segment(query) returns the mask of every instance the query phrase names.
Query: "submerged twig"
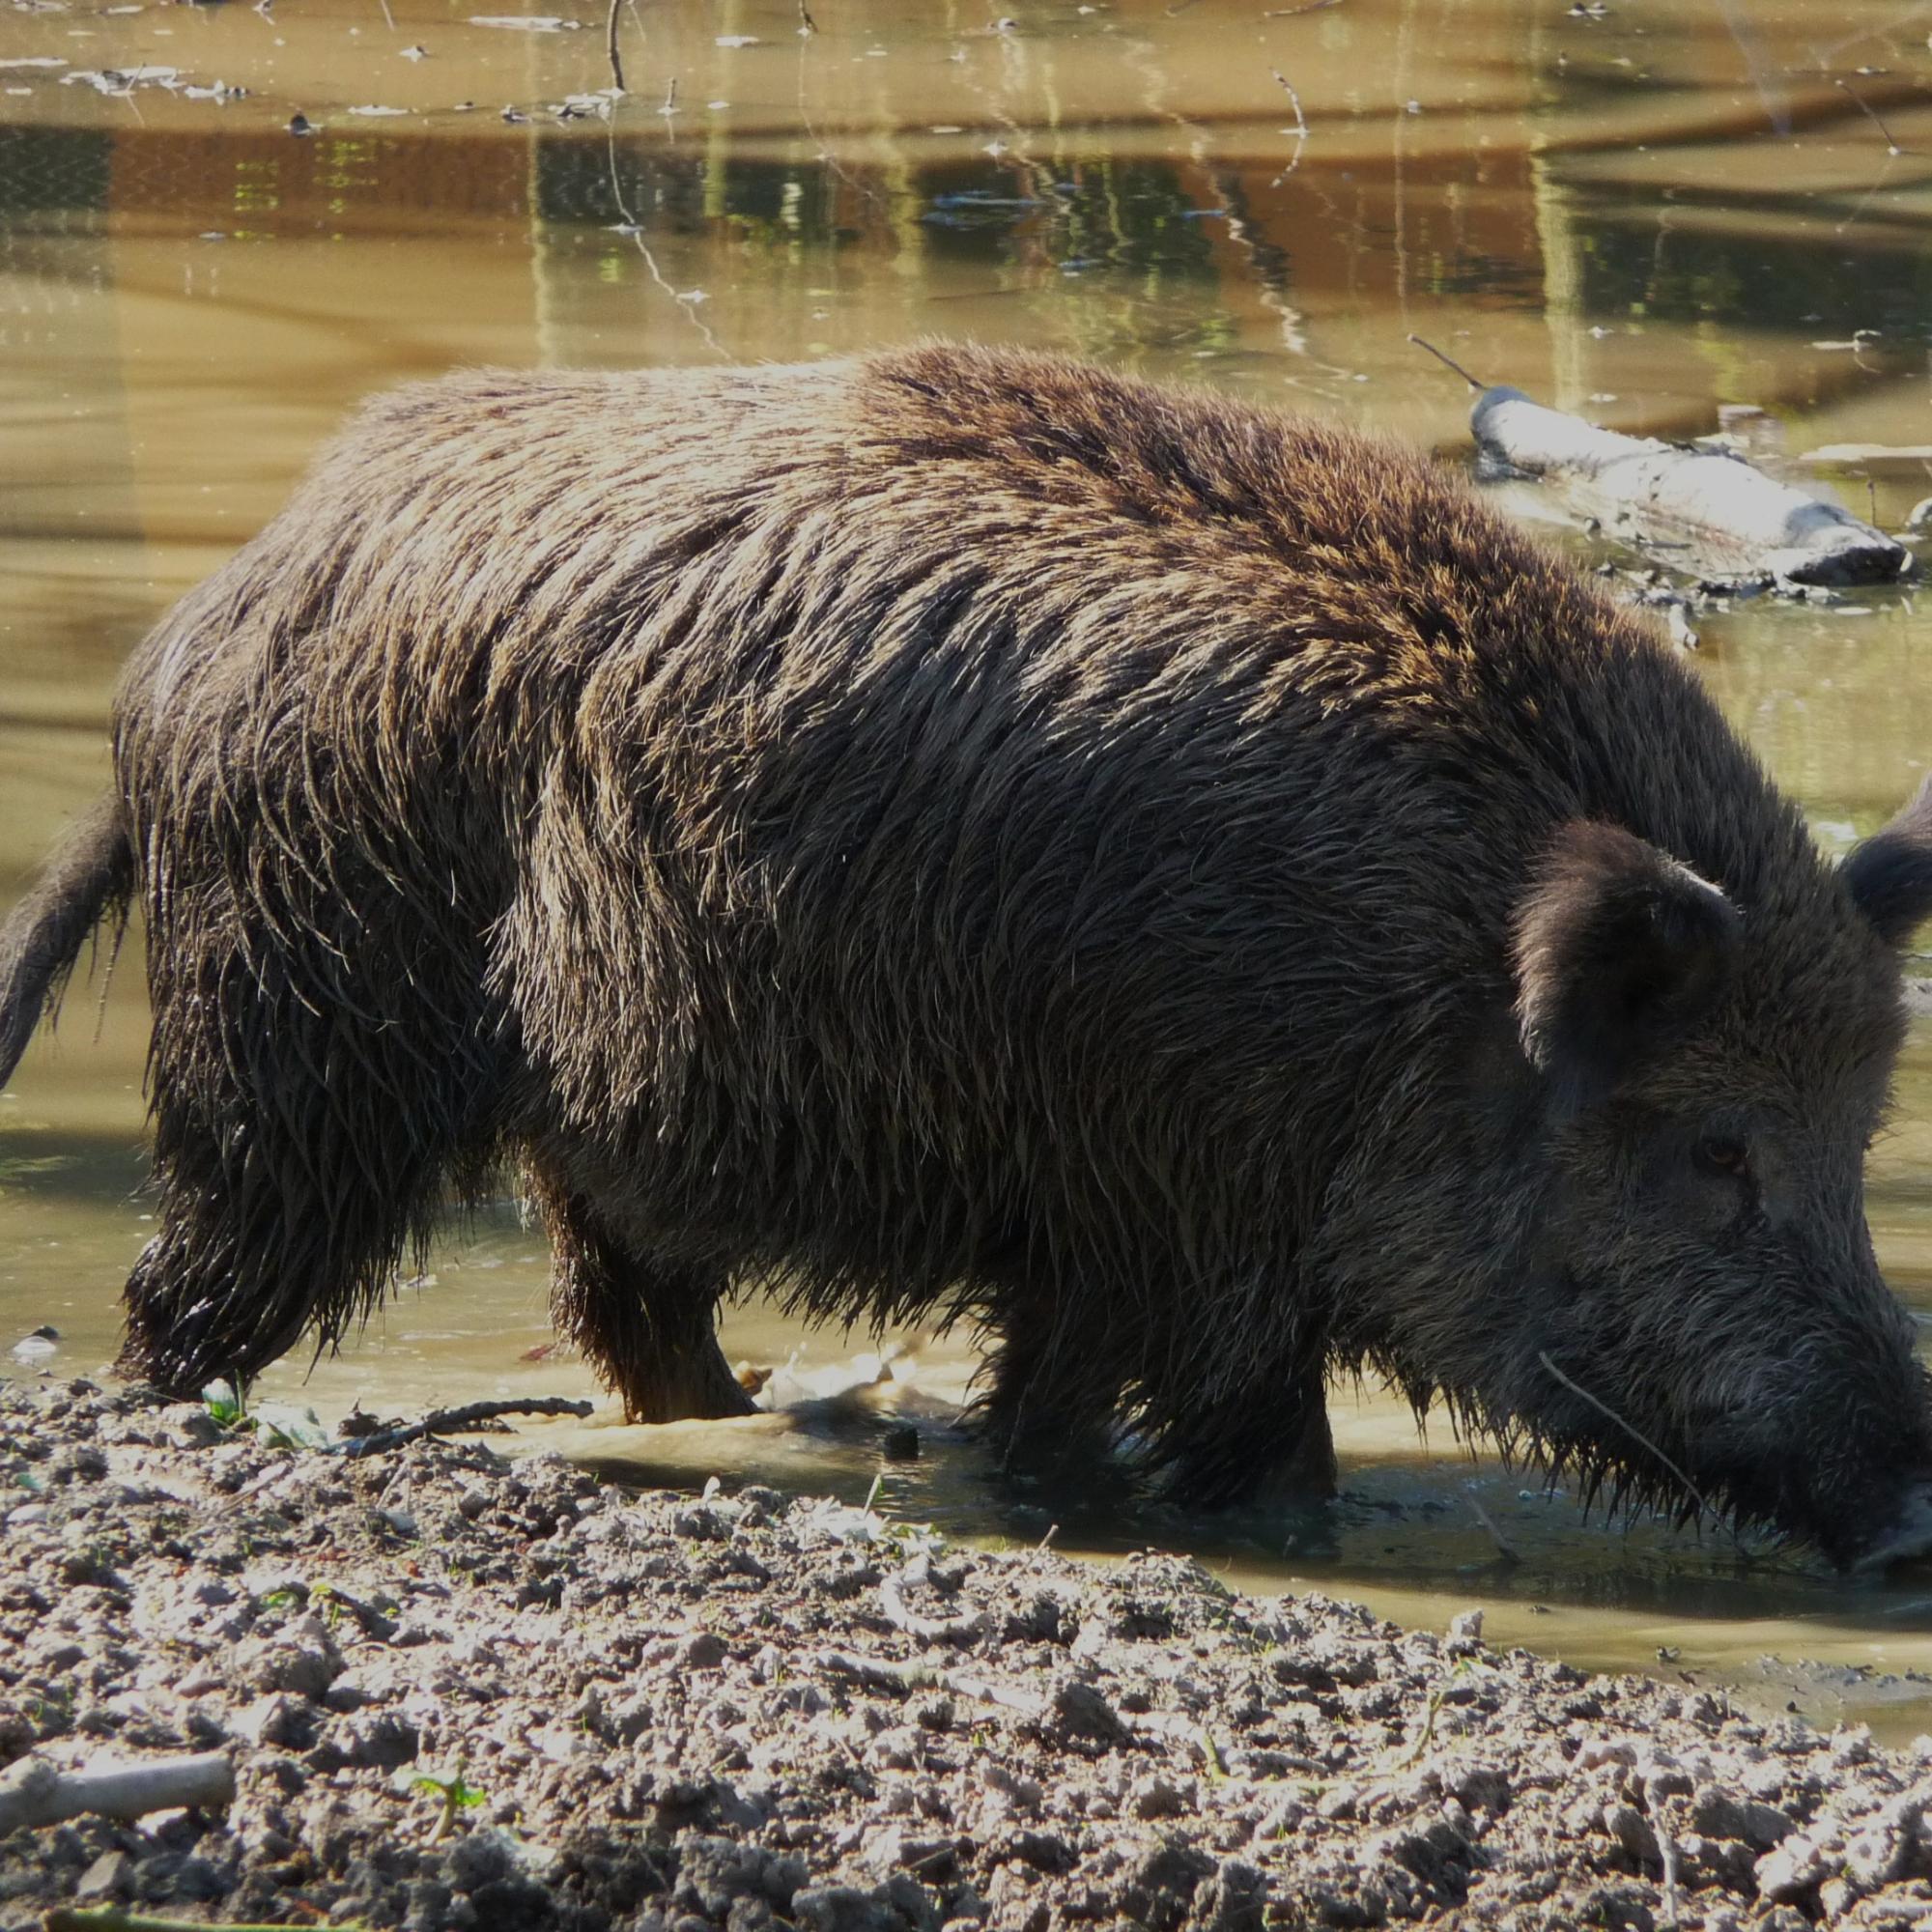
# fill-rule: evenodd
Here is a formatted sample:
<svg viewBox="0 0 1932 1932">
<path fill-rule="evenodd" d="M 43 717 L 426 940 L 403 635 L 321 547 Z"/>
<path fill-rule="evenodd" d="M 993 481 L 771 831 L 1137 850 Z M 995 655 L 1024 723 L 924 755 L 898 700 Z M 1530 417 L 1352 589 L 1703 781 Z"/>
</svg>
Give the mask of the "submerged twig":
<svg viewBox="0 0 1932 1932">
<path fill-rule="evenodd" d="M 620 96 L 628 91 L 624 79 L 618 39 L 618 16 L 623 0 L 611 0 L 607 21 L 607 55 L 614 89 Z"/>
<path fill-rule="evenodd" d="M 1276 186 L 1295 170 L 1302 156 L 1309 131 L 1300 98 L 1294 86 L 1279 69 L 1270 69 L 1272 76 L 1286 93 L 1293 109 L 1295 124 L 1292 131 L 1297 144 L 1288 163 L 1270 184 L 1270 187 Z"/>
<path fill-rule="evenodd" d="M 1843 78 L 1836 78 L 1833 83 L 1847 95 L 1873 124 L 1887 143 L 1889 156 L 1899 157 L 1908 153 L 1891 135 L 1886 124 L 1874 108 Z"/>
<path fill-rule="evenodd" d="M 641 226 L 631 211 L 623 193 L 616 161 L 616 133 L 614 123 L 607 123 L 607 162 L 613 202 L 621 218 L 619 232 L 628 236 L 640 256 L 653 282 L 676 302 L 688 321 L 721 359 L 731 360 L 730 353 L 696 310 L 694 303 L 684 299 L 664 276 L 653 253 L 644 241 Z"/>
</svg>

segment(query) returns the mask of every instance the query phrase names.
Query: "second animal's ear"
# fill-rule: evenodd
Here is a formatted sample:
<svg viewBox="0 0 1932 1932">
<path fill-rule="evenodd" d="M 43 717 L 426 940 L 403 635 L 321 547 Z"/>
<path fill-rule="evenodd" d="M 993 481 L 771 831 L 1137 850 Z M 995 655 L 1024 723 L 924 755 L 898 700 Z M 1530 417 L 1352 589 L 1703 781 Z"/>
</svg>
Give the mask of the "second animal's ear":
<svg viewBox="0 0 1932 1932">
<path fill-rule="evenodd" d="M 1840 862 L 1839 874 L 1868 921 L 1888 944 L 1901 949 L 1921 923 L 1932 917 L 1932 779 L 1927 780 L 1908 806 L 1881 831 L 1858 845 Z"/>
<path fill-rule="evenodd" d="M 1706 1010 L 1727 979 L 1739 942 L 1741 916 L 1721 892 L 1653 845 L 1614 826 L 1577 819 L 1560 828 L 1537 869 L 1515 921 L 1517 1011 L 1524 1052 L 1550 1082 L 1557 1106 L 1569 1111 L 1606 1094 L 1634 1066 Z"/>
</svg>

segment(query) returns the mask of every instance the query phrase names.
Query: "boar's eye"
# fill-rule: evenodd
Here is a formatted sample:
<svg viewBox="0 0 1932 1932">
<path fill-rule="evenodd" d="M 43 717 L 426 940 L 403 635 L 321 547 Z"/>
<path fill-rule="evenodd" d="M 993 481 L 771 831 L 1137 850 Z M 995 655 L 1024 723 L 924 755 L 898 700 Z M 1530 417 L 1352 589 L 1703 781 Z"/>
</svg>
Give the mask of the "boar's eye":
<svg viewBox="0 0 1932 1932">
<path fill-rule="evenodd" d="M 1699 1139 L 1694 1148 L 1694 1158 L 1698 1167 L 1706 1173 L 1726 1176 L 1741 1180 L 1748 1180 L 1750 1177 L 1749 1151 L 1742 1140 L 1726 1135 L 1708 1135 Z"/>
</svg>

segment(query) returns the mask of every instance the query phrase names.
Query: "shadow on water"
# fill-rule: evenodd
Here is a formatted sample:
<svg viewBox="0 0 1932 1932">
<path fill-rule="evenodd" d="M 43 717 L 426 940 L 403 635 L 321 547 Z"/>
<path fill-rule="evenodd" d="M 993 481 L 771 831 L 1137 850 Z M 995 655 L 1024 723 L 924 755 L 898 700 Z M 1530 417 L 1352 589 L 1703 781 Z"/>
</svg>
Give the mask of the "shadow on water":
<svg viewBox="0 0 1932 1932">
<path fill-rule="evenodd" d="M 111 12 L 77 1 L 14 16 L 0 63 L 0 898 L 15 892 L 65 818 L 104 783 L 107 703 L 118 663 L 154 616 L 270 516 L 322 436 L 363 394 L 459 363 L 604 365 L 833 355 L 936 332 L 1053 345 L 1466 451 L 1463 394 L 1406 342 L 1420 332 L 1481 371 L 1619 428 L 1686 435 L 1744 424 L 1754 451 L 1895 526 L 1932 487 L 1932 91 L 1921 16 L 1909 7 L 1769 0 L 1748 10 L 1633 0 L 1602 18 L 1531 0 L 1350 0 L 1293 18 L 1133 0 L 1025 16 L 1006 31 L 930 4 L 815 0 L 806 37 L 792 0 L 670 0 L 625 54 L 631 95 L 611 101 L 599 18 L 551 33 L 480 27 L 424 0 L 296 5 Z M 1591 1664 L 1672 1670 L 1910 1731 L 1931 1724 L 1932 1578 L 1849 1586 L 1795 1556 L 1740 1555 L 1721 1535 L 1582 1519 L 1573 1500 L 1430 1437 L 1386 1395 L 1335 1395 L 1345 1493 L 1335 1505 L 1191 1521 L 1141 1500 L 1115 1467 L 1055 1496 L 1002 1479 L 953 1420 L 975 1362 L 965 1338 L 910 1337 L 893 1375 L 836 1397 L 866 1339 L 805 1333 L 754 1301 L 728 1315 L 726 1351 L 791 1377 L 786 1411 L 749 1425 L 528 1432 L 635 1480 L 730 1474 L 883 1502 L 956 1532 L 1109 1553 L 1149 1544 L 1188 1549 L 1241 1585 L 1338 1589 L 1416 1622 L 1484 1604 L 1492 1633 Z M 138 1157 L 146 1012 L 131 952 L 90 1036 L 83 1001 L 0 1100 L 0 1348 L 48 1322 L 65 1372 L 112 1355 L 119 1285 L 148 1231 Z M 1698 670 L 1833 851 L 1878 824 L 1922 774 L 1932 735 L 1932 618 L 1911 588 L 1797 606 L 1756 602 L 1705 621 Z M 264 1388 L 336 1410 L 590 1389 L 584 1370 L 551 1350 L 542 1244 L 505 1207 L 446 1242 L 342 1357 L 281 1364 Z M 1901 1075 L 1897 1130 L 1874 1154 L 1868 1204 L 1883 1262 L 1908 1301 L 1932 1315 L 1932 1045 L 1921 1027 Z M 925 1433 L 919 1461 L 882 1463 L 881 1407 Z M 1759 1667 L 1768 1651 L 1826 1661 L 1811 1673 Z"/>
</svg>

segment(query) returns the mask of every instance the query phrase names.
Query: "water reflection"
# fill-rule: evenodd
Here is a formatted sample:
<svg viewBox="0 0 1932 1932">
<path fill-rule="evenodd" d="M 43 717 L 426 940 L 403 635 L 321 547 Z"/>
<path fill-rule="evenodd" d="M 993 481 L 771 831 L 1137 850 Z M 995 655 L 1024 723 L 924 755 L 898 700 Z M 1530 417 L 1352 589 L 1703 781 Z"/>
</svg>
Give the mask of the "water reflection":
<svg viewBox="0 0 1932 1932">
<path fill-rule="evenodd" d="M 138 632 L 273 511 L 316 442 L 360 395 L 459 362 L 605 365 L 830 355 L 933 332 L 1054 345 L 1461 448 L 1465 398 L 1406 337 L 1422 332 L 1484 373 L 1623 428 L 1696 434 L 1747 408 L 1754 447 L 1793 465 L 1814 448 L 1932 444 L 1925 387 L 1932 307 L 1932 117 L 1918 8 L 1634 0 L 1600 18 L 1541 0 L 1343 0 L 1318 11 L 1055 3 L 1001 29 L 951 1 L 814 0 L 809 36 L 791 0 L 670 0 L 626 20 L 627 98 L 609 99 L 601 17 L 555 33 L 479 26 L 445 0 L 282 0 L 274 7 L 114 9 L 40 0 L 0 33 L 0 897 L 11 897 L 66 815 L 103 783 L 108 690 Z M 1252 1583 L 1314 1577 L 1436 1622 L 1477 1598 L 1496 1605 L 1491 1629 L 1592 1662 L 1646 1662 L 1667 1641 L 1690 1667 L 1736 1672 L 1764 1648 L 1897 1667 L 1932 1662 L 1926 1603 L 1910 1588 L 1862 1592 L 1644 1525 L 1610 1533 L 1439 1439 L 1423 1451 L 1395 1404 L 1339 1399 L 1350 1503 L 1320 1520 L 1185 1524 L 1103 1492 L 1068 1504 L 1002 1491 L 963 1443 L 892 1477 L 901 1506 L 983 1534 L 1196 1546 Z M 111 1350 L 119 1282 L 142 1238 L 139 1087 L 147 1015 L 130 959 L 94 1019 L 86 996 L 0 1102 L 0 1346 L 42 1321 L 62 1328 L 62 1367 L 90 1369 Z M 1873 828 L 1913 786 L 1932 743 L 1931 624 L 1911 588 L 1818 606 L 1748 605 L 1703 624 L 1702 673 L 1833 848 Z M 360 1348 L 306 1384 L 325 1407 L 579 1387 L 581 1368 L 544 1357 L 543 1257 L 507 1208 L 445 1250 Z M 1871 1180 L 1873 1225 L 1893 1282 L 1932 1312 L 1932 1063 L 1918 1042 Z M 863 1494 L 878 1465 L 864 1418 L 757 1439 L 588 1445 L 698 1476 L 735 1457 Z M 1932 488 L 1932 463 L 1855 457 L 1809 469 L 1891 524 Z M 847 1345 L 801 1336 L 753 1307 L 732 1318 L 734 1351 L 824 1363 Z M 924 1343 L 916 1395 L 954 1394 L 971 1363 L 962 1344 Z M 1932 1708 L 1909 1686 L 1889 1723 L 1922 1728 Z M 114 74 L 167 63 L 178 81 L 120 87 Z M 1506 1573 L 1475 1501 L 1521 1560 Z"/>
</svg>

